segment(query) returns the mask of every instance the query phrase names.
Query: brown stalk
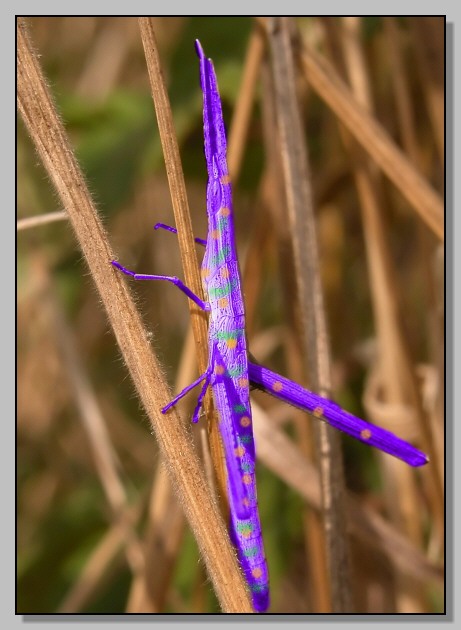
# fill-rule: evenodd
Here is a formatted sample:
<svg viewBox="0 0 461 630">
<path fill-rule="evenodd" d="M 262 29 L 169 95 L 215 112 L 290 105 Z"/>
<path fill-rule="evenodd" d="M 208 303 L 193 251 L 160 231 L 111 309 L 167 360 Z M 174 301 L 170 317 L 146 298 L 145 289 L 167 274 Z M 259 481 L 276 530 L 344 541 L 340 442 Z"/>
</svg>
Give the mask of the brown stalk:
<svg viewBox="0 0 461 630">
<path fill-rule="evenodd" d="M 264 39 L 261 29 L 255 27 L 251 34 L 247 49 L 244 65 L 243 74 L 235 107 L 229 131 L 228 144 L 228 166 L 231 180 L 234 188 L 240 174 L 245 146 L 247 140 L 257 81 L 259 76 L 264 48 Z M 253 319 L 253 315 L 258 295 L 257 283 L 260 275 L 252 265 L 252 272 L 248 273 L 247 266 L 249 257 L 256 265 L 261 263 L 261 253 L 258 247 L 254 246 L 246 250 L 245 255 L 240 258 L 241 270 L 244 269 L 244 289 L 247 337 L 251 339 L 251 330 Z M 256 231 L 260 228 L 267 228 L 267 222 L 264 220 L 264 226 L 256 226 Z M 257 212 L 256 222 L 262 214 Z"/>
<path fill-rule="evenodd" d="M 444 204 L 439 195 L 409 161 L 384 130 L 364 108 L 357 103 L 350 91 L 327 60 L 314 50 L 304 43 L 300 50 L 300 60 L 306 78 L 309 84 L 333 111 L 341 122 L 393 183 L 412 207 L 440 240 L 444 241 Z"/>
<path fill-rule="evenodd" d="M 185 528 L 184 514 L 174 493 L 169 476 L 164 466 L 161 462 L 156 471 L 149 502 L 149 516 L 145 535 L 146 559 L 144 571 L 132 584 L 126 612 L 138 613 L 152 612 L 161 613 L 164 609 L 168 591 L 171 587 L 171 582 L 175 565 L 179 552 Z M 185 341 L 176 383 L 175 391 L 180 391 L 193 380 L 196 369 L 196 361 L 192 331 L 190 326 Z"/>
<path fill-rule="evenodd" d="M 284 216 L 284 197 L 281 158 L 273 133 L 276 123 L 273 99 L 273 90 L 271 77 L 266 63 L 264 68 L 262 85 L 264 96 L 262 100 L 263 125 L 267 166 L 261 188 L 265 203 L 272 216 L 272 224 L 277 226 L 276 233 L 279 260 L 284 262 L 279 267 L 280 282 L 285 306 L 288 334 L 286 335 L 288 343 L 293 342 L 286 350 L 286 361 L 289 375 L 296 381 L 302 382 L 305 377 L 303 366 L 302 351 L 297 340 L 301 334 L 297 312 L 295 274 L 289 228 Z M 303 517 L 306 559 L 306 565 L 309 577 L 311 610 L 317 614 L 331 611 L 331 596 L 328 573 L 325 540 L 321 515 L 305 506 Z M 290 410 L 298 441 L 304 454 L 307 458 L 315 461 L 315 450 L 312 425 L 301 411 Z M 260 248 L 254 247 L 256 262 L 261 265 Z M 260 212 L 264 227 L 268 225 L 267 216 Z"/>
<path fill-rule="evenodd" d="M 165 86 L 151 18 L 139 18 L 139 25 L 144 48 L 154 104 L 164 156 L 168 180 L 170 188 L 176 224 L 178 229 L 178 239 L 185 277 L 185 282 L 197 296 L 203 299 L 203 290 L 201 284 L 197 257 L 184 178 L 171 110 Z M 193 301 L 189 300 L 191 315 L 191 322 L 196 342 L 199 367 L 201 373 L 205 371 L 207 363 L 207 326 L 201 310 Z"/>
<path fill-rule="evenodd" d="M 307 153 L 303 141 L 304 133 L 297 100 L 294 65 L 291 46 L 290 21 L 286 18 L 275 18 L 267 20 L 267 31 L 271 52 L 275 94 L 275 108 L 281 149 L 282 163 L 296 273 L 297 298 L 300 310 L 300 326 L 305 333 L 302 338 L 303 352 L 308 361 L 306 367 L 311 387 L 322 395 L 328 396 L 331 388 L 330 373 L 329 343 L 325 320 L 322 290 L 320 282 L 315 223 L 312 204 Z M 321 474 L 322 502 L 333 612 L 349 612 L 353 611 L 347 537 L 344 529 L 345 513 L 344 483 L 341 452 L 337 433 L 326 424 L 320 423 L 315 428 L 318 450 L 318 461 Z"/>
<path fill-rule="evenodd" d="M 139 24 L 151 86 L 152 93 L 163 151 L 177 229 L 179 246 L 186 284 L 196 295 L 203 299 L 203 291 L 200 278 L 198 262 L 180 157 L 171 110 L 163 78 L 153 25 L 151 18 L 139 18 Z M 209 390 L 204 399 L 203 404 L 208 421 L 210 445 L 222 498 L 226 497 L 227 487 L 223 451 L 218 428 L 217 417 Z M 189 300 L 192 327 L 195 341 L 199 373 L 203 374 L 207 368 L 208 360 L 207 327 L 206 317 L 196 304 Z"/>
<path fill-rule="evenodd" d="M 267 167 L 262 176 L 254 206 L 254 214 L 252 218 L 251 234 L 244 256 L 240 258 L 243 277 L 247 336 L 251 343 L 255 326 L 255 316 L 261 293 L 261 287 L 268 247 L 271 239 L 271 222 L 267 220 L 269 210 L 271 203 L 271 196 L 274 191 L 274 182 L 270 181 L 270 174 Z"/>
<path fill-rule="evenodd" d="M 257 82 L 259 76 L 264 48 L 264 38 L 260 28 L 254 28 L 249 40 L 239 92 L 229 132 L 228 143 L 228 164 L 230 177 L 234 187 L 240 174 L 245 146 L 247 139 Z M 244 275 L 244 292 L 247 336 L 250 340 L 254 312 L 258 295 L 258 279 L 260 275 L 257 270 L 260 266 L 262 259 L 260 249 L 254 245 L 245 251 L 245 256 L 240 257 L 240 265 Z M 260 221 L 261 225 L 253 226 L 253 230 L 259 233 L 267 229 L 267 221 Z M 261 213 L 256 213 L 256 223 L 261 216 Z M 248 270 L 248 262 L 251 258 L 251 271 Z"/>
<path fill-rule="evenodd" d="M 106 311 L 128 369 L 132 377 L 142 403 L 149 417 L 174 486 L 194 533 L 222 608 L 225 612 L 252 612 L 249 597 L 224 525 L 217 508 L 207 492 L 205 477 L 192 445 L 191 440 L 175 410 L 170 411 L 167 423 L 159 410 L 170 400 L 170 393 L 165 383 L 161 368 L 148 343 L 148 337 L 128 291 L 126 284 L 110 265 L 110 261 L 114 258 L 101 223 L 55 107 L 27 33 L 25 20 L 17 19 L 17 86 L 18 108 L 39 154 L 67 212 Z"/>
<path fill-rule="evenodd" d="M 239 176 L 243 153 L 248 132 L 256 84 L 258 77 L 264 49 L 264 39 L 260 29 L 255 28 L 251 35 L 247 50 L 242 79 L 229 133 L 228 144 L 228 163 L 229 173 L 234 186 Z"/>
</svg>

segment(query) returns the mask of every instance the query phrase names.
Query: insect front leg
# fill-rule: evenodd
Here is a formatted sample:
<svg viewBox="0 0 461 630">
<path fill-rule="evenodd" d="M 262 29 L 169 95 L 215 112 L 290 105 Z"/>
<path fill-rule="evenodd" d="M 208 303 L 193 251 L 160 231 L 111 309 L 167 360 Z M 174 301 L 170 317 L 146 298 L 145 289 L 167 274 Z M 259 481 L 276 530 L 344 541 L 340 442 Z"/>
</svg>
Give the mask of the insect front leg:
<svg viewBox="0 0 461 630">
<path fill-rule="evenodd" d="M 177 229 L 171 226 L 161 223 L 157 223 L 154 227 L 155 230 L 159 229 L 163 229 L 167 231 L 169 231 L 175 234 L 177 234 Z M 202 238 L 195 237 L 194 239 L 196 243 L 206 246 L 207 242 L 205 239 L 200 239 Z"/>
<path fill-rule="evenodd" d="M 136 280 L 164 280 L 170 282 L 176 286 L 203 310 L 208 311 L 210 310 L 210 304 L 207 302 L 202 300 L 178 278 L 174 276 L 155 275 L 147 274 L 139 274 L 124 267 L 116 261 L 111 261 L 111 264 L 125 274 Z"/>
</svg>

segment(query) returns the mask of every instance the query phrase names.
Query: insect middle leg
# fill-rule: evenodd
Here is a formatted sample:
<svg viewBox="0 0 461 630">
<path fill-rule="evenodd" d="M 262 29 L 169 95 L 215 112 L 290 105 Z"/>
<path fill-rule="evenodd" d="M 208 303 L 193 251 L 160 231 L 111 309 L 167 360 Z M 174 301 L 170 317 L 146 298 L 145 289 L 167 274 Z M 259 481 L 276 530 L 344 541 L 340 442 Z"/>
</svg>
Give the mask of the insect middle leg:
<svg viewBox="0 0 461 630">
<path fill-rule="evenodd" d="M 209 386 L 213 370 L 210 365 L 205 372 L 197 379 L 192 383 L 186 387 L 172 400 L 164 407 L 160 410 L 164 414 L 172 407 L 191 390 L 197 386 L 201 381 L 205 380 L 200 393 L 198 397 L 196 406 L 193 413 L 192 422 L 197 423 L 199 418 L 199 414 L 204 397 Z"/>
<path fill-rule="evenodd" d="M 209 386 L 213 370 L 212 366 L 209 366 L 205 373 L 205 381 L 202 387 L 202 389 L 198 397 L 196 406 L 193 413 L 192 422 L 197 423 L 199 419 L 199 415 L 203 400 L 204 397 Z"/>
<path fill-rule="evenodd" d="M 172 407 L 182 398 L 190 391 L 193 389 L 201 382 L 205 379 L 207 379 L 205 382 L 206 388 L 209 383 L 209 369 L 207 369 L 201 376 L 192 383 L 186 387 L 161 410 L 164 415 L 171 407 Z M 201 394 L 202 396 L 203 389 L 202 390 Z"/>
<path fill-rule="evenodd" d="M 111 261 L 112 265 L 125 274 L 136 280 L 165 280 L 170 282 L 176 286 L 203 310 L 208 311 L 210 310 L 210 306 L 208 302 L 202 300 L 178 278 L 174 276 L 169 276 L 145 274 L 139 274 L 124 267 L 116 261 Z"/>
</svg>

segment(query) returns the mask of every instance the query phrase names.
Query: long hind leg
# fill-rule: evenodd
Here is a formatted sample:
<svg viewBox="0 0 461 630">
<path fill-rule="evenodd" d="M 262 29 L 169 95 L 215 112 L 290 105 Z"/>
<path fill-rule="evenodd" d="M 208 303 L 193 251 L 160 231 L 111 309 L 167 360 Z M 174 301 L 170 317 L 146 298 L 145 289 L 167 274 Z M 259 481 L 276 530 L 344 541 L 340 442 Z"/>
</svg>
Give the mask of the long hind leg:
<svg viewBox="0 0 461 630">
<path fill-rule="evenodd" d="M 206 385 L 205 390 L 209 383 L 209 369 L 207 369 L 205 373 L 204 373 L 197 379 L 192 383 L 186 387 L 160 411 L 164 414 L 172 407 L 191 390 L 196 387 L 199 383 L 205 379 L 207 379 L 205 385 Z M 199 401 L 202 395 L 203 389 L 199 397 Z"/>
<path fill-rule="evenodd" d="M 193 413 L 192 422 L 197 423 L 198 422 L 200 410 L 202 405 L 203 399 L 209 386 L 213 370 L 210 365 L 205 373 L 206 374 L 204 385 L 203 383 L 202 389 L 198 397 L 196 406 Z"/>
</svg>

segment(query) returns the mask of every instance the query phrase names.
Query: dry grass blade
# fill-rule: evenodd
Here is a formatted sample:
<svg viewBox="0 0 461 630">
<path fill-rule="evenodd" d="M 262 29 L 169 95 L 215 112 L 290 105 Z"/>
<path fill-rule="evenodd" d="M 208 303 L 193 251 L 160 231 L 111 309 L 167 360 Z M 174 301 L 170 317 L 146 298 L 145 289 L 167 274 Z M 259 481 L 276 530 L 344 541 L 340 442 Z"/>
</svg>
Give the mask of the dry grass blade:
<svg viewBox="0 0 461 630">
<path fill-rule="evenodd" d="M 402 144 L 410 159 L 421 168 L 423 168 L 423 161 L 418 149 L 418 143 L 416 129 L 416 121 L 412 108 L 411 97 L 408 85 L 408 73 L 404 62 L 403 47 L 397 21 L 395 17 L 386 17 L 382 19 L 387 39 L 390 43 L 389 47 L 389 61 L 391 72 L 396 109 L 398 114 L 399 130 Z"/>
<path fill-rule="evenodd" d="M 162 74 L 160 60 L 151 18 L 140 18 L 139 23 L 150 81 L 168 178 L 178 234 L 178 239 L 186 284 L 194 293 L 203 299 L 203 294 L 192 227 L 178 145 L 175 133 L 172 114 Z M 210 442 L 213 459 L 222 496 L 226 497 L 226 474 L 224 466 L 224 456 L 219 434 L 217 418 L 214 408 L 210 391 L 205 396 L 203 404 L 209 424 Z M 205 372 L 207 365 L 207 334 L 206 317 L 194 302 L 189 300 L 192 326 L 196 345 L 198 366 L 201 375 Z"/>
<path fill-rule="evenodd" d="M 77 93 L 83 97 L 88 97 L 96 101 L 102 102 L 116 82 L 117 77 L 120 73 L 127 56 L 131 42 L 138 35 L 135 18 L 112 18 L 104 23 L 102 28 L 97 34 L 91 46 L 87 52 L 87 60 L 76 87 Z M 126 27 L 127 21 L 130 26 L 129 31 Z"/>
<path fill-rule="evenodd" d="M 172 576 L 185 529 L 184 515 L 174 495 L 168 474 L 164 466 L 160 464 L 157 470 L 151 493 L 149 511 L 149 521 L 146 536 L 146 561 L 144 574 L 132 583 L 127 609 L 131 613 L 143 613 L 147 612 L 160 613 L 164 611 L 168 591 L 171 587 Z"/>
<path fill-rule="evenodd" d="M 414 163 L 424 165 L 424 153 L 418 142 L 417 131 L 417 123 L 412 106 L 411 97 L 408 87 L 408 77 L 409 71 L 404 65 L 403 35 L 399 30 L 396 18 L 384 18 L 384 25 L 388 38 L 391 43 L 389 61 L 391 65 L 394 91 L 400 133 L 404 147 Z M 439 395 L 443 398 L 443 385 L 444 379 L 443 358 L 444 336 L 443 323 L 437 315 L 437 286 L 438 282 L 434 263 L 437 257 L 433 235 L 421 224 L 419 234 L 420 255 L 426 288 L 426 310 L 428 314 L 428 331 L 429 345 L 434 362 L 438 369 L 440 386 Z M 434 407 L 434 431 L 430 439 L 435 455 L 433 465 L 438 466 L 440 479 L 443 474 L 443 450 L 440 443 L 437 428 L 443 426 L 443 409 Z M 434 128 L 434 141 L 440 149 L 438 129 L 437 124 Z M 428 88 L 423 80 L 422 88 L 428 91 Z M 416 37 L 416 48 L 418 49 L 419 38 Z M 441 148 L 443 157 L 443 130 Z M 443 111 L 442 113 L 442 130 L 443 128 Z M 441 487 L 444 481 L 440 481 Z"/>
<path fill-rule="evenodd" d="M 392 141 L 388 134 L 373 118 L 367 111 L 358 104 L 329 62 L 305 44 L 301 50 L 301 62 L 306 78 L 310 85 L 335 113 L 339 119 L 394 184 L 412 207 L 440 240 L 444 240 L 444 209 L 443 200 Z"/>
<path fill-rule="evenodd" d="M 36 216 L 22 218 L 17 220 L 17 226 L 16 224 L 17 231 L 28 229 L 47 224 L 58 221 L 67 220 L 67 213 L 64 211 L 56 211 Z"/>
<path fill-rule="evenodd" d="M 395 566 L 402 574 L 424 583 L 427 579 L 435 584 L 438 588 L 443 589 L 444 573 L 443 567 L 430 562 L 419 549 L 415 546 L 403 535 L 399 532 L 378 513 L 363 506 L 355 496 L 351 494 L 348 498 L 348 526 L 353 534 L 369 544 L 372 548 L 379 546 L 389 557 Z"/>
<path fill-rule="evenodd" d="M 251 612 L 250 601 L 222 520 L 207 491 L 203 472 L 188 435 L 177 413 L 173 410 L 169 414 L 167 423 L 159 411 L 170 398 L 159 363 L 151 351 L 144 328 L 125 284 L 109 263 L 113 257 L 103 228 L 55 107 L 27 33 L 25 21 L 18 18 L 17 41 L 17 80 L 18 106 L 24 122 L 47 171 L 65 207 L 93 278 L 142 403 L 149 417 L 174 485 L 197 541 L 223 610 L 227 612 Z"/>
<path fill-rule="evenodd" d="M 280 153 L 277 146 L 273 141 L 273 130 L 275 126 L 275 115 L 272 95 L 273 91 L 268 65 L 264 65 L 262 77 L 263 93 L 269 96 L 262 99 L 264 139 L 267 156 L 267 167 L 261 188 L 263 197 L 269 211 L 272 215 L 272 222 L 276 229 L 278 256 L 281 262 L 279 273 L 285 307 L 287 332 L 286 357 L 288 372 L 293 380 L 302 382 L 305 377 L 302 349 L 298 342 L 301 333 L 296 301 L 295 274 L 289 229 L 285 219 L 285 206 Z M 305 542 L 306 564 L 309 577 L 309 593 L 312 611 L 316 613 L 328 613 L 331 609 L 331 597 L 324 530 L 323 526 L 322 515 L 305 506 L 303 510 L 303 529 Z M 314 437 L 312 423 L 306 421 L 306 416 L 301 412 L 294 412 L 293 419 L 296 436 L 305 457 L 312 460 L 315 456 Z M 267 226 L 267 217 L 260 212 L 261 220 Z M 259 258 L 261 249 L 255 245 L 254 250 Z M 267 349 L 267 343 L 263 346 Z"/>
<path fill-rule="evenodd" d="M 118 460 L 94 392 L 88 379 L 73 338 L 72 332 L 53 289 L 47 267 L 38 255 L 34 260 L 34 264 L 42 290 L 43 307 L 47 313 L 57 337 L 63 358 L 63 365 L 71 383 L 82 423 L 90 444 L 96 469 L 108 502 L 111 508 L 114 522 L 120 527 L 125 537 L 127 562 L 135 575 L 144 568 L 144 555 L 139 540 L 128 515 L 129 506 L 126 492 L 118 473 Z"/>
<path fill-rule="evenodd" d="M 116 524 L 110 528 L 92 552 L 80 573 L 79 577 L 66 594 L 56 613 L 75 613 L 83 609 L 96 595 L 98 591 L 102 589 L 104 584 L 114 576 L 114 567 L 126 541 L 126 534 L 121 524 Z M 131 508 L 130 518 L 134 521 L 138 520 L 141 510 L 139 505 Z"/>
<path fill-rule="evenodd" d="M 228 167 L 231 180 L 235 186 L 240 171 L 245 143 L 250 122 L 251 109 L 253 102 L 256 82 L 258 77 L 264 49 L 264 39 L 259 28 L 255 28 L 250 37 L 238 99 L 236 104 L 228 139 Z"/>
<path fill-rule="evenodd" d="M 423 406 L 409 346 L 401 324 L 400 305 L 401 301 L 397 291 L 396 272 L 393 266 L 382 215 L 381 203 L 376 191 L 380 189 L 378 175 L 373 166 L 356 155 L 358 149 L 348 140 L 346 144 L 355 167 L 355 173 L 362 211 L 373 302 L 379 346 L 379 358 L 381 362 L 382 380 L 381 388 L 386 402 L 404 404 L 410 399 L 416 413 L 418 429 L 424 449 L 428 452 L 432 465 L 424 470 L 423 474 L 430 479 L 430 504 L 441 539 L 443 539 L 444 520 L 443 515 L 443 485 L 438 473 L 439 469 L 438 455 L 434 447 L 434 441 L 427 414 Z M 401 503 L 401 510 L 406 516 L 408 531 L 413 530 L 413 540 L 423 540 L 419 524 L 416 480 L 411 471 L 399 463 L 385 462 L 387 469 L 399 477 L 399 491 L 390 502 L 390 510 L 395 512 L 397 504 Z M 345 58 L 354 57 L 355 78 L 352 88 L 356 101 L 371 111 L 371 90 L 365 68 L 364 56 L 359 43 L 358 32 L 359 22 L 352 18 L 347 18 L 349 34 L 344 40 L 344 54 Z M 352 82 L 353 78 L 350 61 L 347 68 Z"/>
<path fill-rule="evenodd" d="M 301 327 L 305 332 L 303 343 L 304 356 L 308 358 L 308 376 L 313 389 L 326 396 L 331 389 L 330 376 L 329 342 L 326 327 L 317 248 L 316 232 L 309 179 L 308 159 L 303 139 L 304 135 L 297 99 L 294 66 L 291 47 L 290 23 L 287 18 L 268 20 L 268 35 L 272 56 L 275 96 L 275 108 L 281 147 L 282 164 L 296 271 L 297 291 L 301 315 Z M 315 427 L 319 448 L 319 464 L 321 472 L 324 519 L 330 575 L 333 612 L 352 612 L 352 598 L 350 586 L 348 541 L 344 530 L 344 483 L 341 454 L 338 434 L 323 422 Z"/>
<path fill-rule="evenodd" d="M 445 55 L 444 40 L 445 16 L 415 16 L 409 19 L 410 28 L 416 44 L 417 68 L 421 78 L 421 84 L 424 91 L 424 96 L 429 116 L 432 126 L 439 153 L 440 161 L 444 162 L 445 144 L 445 110 L 444 73 L 439 70 L 444 65 Z"/>
</svg>

